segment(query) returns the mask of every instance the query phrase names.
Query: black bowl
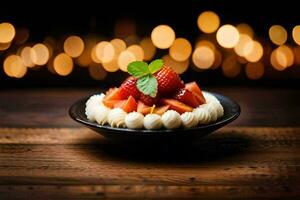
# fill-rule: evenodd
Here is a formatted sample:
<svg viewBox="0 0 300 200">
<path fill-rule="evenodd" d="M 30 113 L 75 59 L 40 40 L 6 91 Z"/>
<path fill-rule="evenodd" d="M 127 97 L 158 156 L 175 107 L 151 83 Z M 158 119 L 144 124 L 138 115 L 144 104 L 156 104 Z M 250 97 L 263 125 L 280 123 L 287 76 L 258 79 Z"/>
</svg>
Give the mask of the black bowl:
<svg viewBox="0 0 300 200">
<path fill-rule="evenodd" d="M 170 130 L 170 129 L 151 130 L 141 129 L 114 128 L 109 125 L 100 125 L 95 122 L 92 122 L 88 120 L 85 114 L 85 103 L 89 97 L 84 98 L 75 103 L 70 107 L 69 112 L 70 117 L 76 121 L 83 124 L 89 128 L 99 133 L 105 137 L 112 140 L 117 141 L 126 142 L 130 141 L 141 142 L 157 142 L 165 141 L 169 142 L 173 141 L 176 142 L 180 141 L 180 142 L 189 140 L 192 141 L 199 138 L 211 133 L 220 128 L 235 120 L 239 116 L 241 111 L 239 105 L 234 101 L 229 98 L 219 94 L 215 93 L 211 93 L 219 100 L 222 105 L 224 109 L 224 115 L 215 122 L 207 125 L 202 125 L 197 127 L 191 128 L 182 128 Z"/>
</svg>

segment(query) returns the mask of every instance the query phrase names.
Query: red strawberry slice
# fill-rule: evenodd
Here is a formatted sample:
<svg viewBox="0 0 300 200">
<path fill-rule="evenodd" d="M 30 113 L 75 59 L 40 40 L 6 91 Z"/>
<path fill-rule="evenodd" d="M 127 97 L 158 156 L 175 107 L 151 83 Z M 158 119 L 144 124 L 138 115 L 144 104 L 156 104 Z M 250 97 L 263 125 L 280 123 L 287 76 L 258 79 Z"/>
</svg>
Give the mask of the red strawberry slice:
<svg viewBox="0 0 300 200">
<path fill-rule="evenodd" d="M 176 111 L 181 114 L 185 112 L 190 112 L 194 109 L 193 108 L 177 100 L 173 99 L 161 99 L 161 103 L 165 105 L 169 105 L 170 107 L 168 108 Z"/>
<path fill-rule="evenodd" d="M 136 85 L 137 79 L 135 77 L 131 76 L 130 76 L 121 84 L 120 89 L 120 96 L 122 99 L 126 99 L 130 96 L 135 97 L 133 98 L 138 99 L 140 95 L 140 91 L 137 89 Z"/>
<path fill-rule="evenodd" d="M 199 107 L 197 106 L 201 105 L 199 101 L 198 103 L 197 97 L 193 94 L 194 93 L 184 88 L 181 88 L 174 96 L 175 99 L 190 106 L 194 108 Z"/>
<path fill-rule="evenodd" d="M 166 112 L 169 108 L 171 106 L 168 105 L 163 106 L 155 107 L 154 111 L 152 112 L 159 115 L 161 115 Z"/>
<path fill-rule="evenodd" d="M 126 112 L 129 113 L 137 110 L 137 103 L 133 97 L 132 96 L 128 96 L 130 97 L 125 101 L 125 104 L 124 102 L 121 108 Z"/>
<path fill-rule="evenodd" d="M 151 108 L 152 107 L 148 106 L 141 101 L 138 101 L 137 108 L 137 112 L 141 113 L 145 115 L 150 113 L 151 112 Z"/>
<path fill-rule="evenodd" d="M 109 108 L 115 108 L 117 107 L 121 108 L 123 104 L 124 104 L 126 100 L 104 100 L 103 102 L 105 106 L 107 106 Z"/>
<path fill-rule="evenodd" d="M 158 84 L 158 93 L 163 96 L 166 96 L 178 90 L 179 89 L 184 87 L 184 85 L 180 78 L 178 74 L 169 67 L 165 66 L 162 69 L 156 73 L 155 76 L 157 80 Z"/>
<path fill-rule="evenodd" d="M 121 100 L 120 93 L 120 92 L 119 88 L 110 88 L 106 93 L 105 98 L 104 96 L 104 101 L 107 100 Z"/>
<path fill-rule="evenodd" d="M 158 95 L 157 94 L 155 98 L 154 96 L 154 98 L 148 95 L 146 95 L 142 93 L 141 92 L 140 98 L 139 100 L 148 106 L 151 106 L 156 103 L 158 99 Z"/>
<path fill-rule="evenodd" d="M 185 84 L 185 88 L 192 92 L 193 92 L 197 99 L 200 104 L 202 104 L 206 103 L 206 101 L 200 88 L 196 82 L 194 82 L 196 81 Z"/>
</svg>

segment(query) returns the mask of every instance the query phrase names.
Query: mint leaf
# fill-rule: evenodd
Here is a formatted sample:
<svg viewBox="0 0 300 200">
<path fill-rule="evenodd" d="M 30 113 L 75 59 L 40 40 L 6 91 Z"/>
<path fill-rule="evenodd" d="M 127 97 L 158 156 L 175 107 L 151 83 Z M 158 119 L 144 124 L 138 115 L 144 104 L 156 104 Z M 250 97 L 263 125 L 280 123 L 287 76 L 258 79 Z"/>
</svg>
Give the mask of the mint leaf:
<svg viewBox="0 0 300 200">
<path fill-rule="evenodd" d="M 149 64 L 149 69 L 150 73 L 151 73 L 153 74 L 161 69 L 163 65 L 163 60 L 161 59 L 157 59 L 153 61 Z"/>
<path fill-rule="evenodd" d="M 130 74 L 137 78 L 139 78 L 146 75 L 150 74 L 150 72 L 148 68 L 148 64 L 144 62 L 140 61 L 133 61 L 135 62 L 131 62 L 128 66 L 127 69 L 129 73 Z"/>
<path fill-rule="evenodd" d="M 157 79 L 152 74 L 148 74 L 148 75 L 142 77 L 137 80 L 137 84 L 136 85 L 139 91 L 146 95 L 150 95 L 151 97 L 155 97 L 157 93 L 157 84 L 158 86 Z"/>
</svg>

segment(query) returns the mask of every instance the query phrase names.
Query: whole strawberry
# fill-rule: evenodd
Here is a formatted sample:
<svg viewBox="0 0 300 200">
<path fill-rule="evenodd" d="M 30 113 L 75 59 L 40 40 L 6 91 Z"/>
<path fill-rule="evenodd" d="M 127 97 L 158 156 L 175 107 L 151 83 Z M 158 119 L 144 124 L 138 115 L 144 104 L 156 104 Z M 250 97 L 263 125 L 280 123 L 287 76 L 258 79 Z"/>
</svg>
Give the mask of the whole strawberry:
<svg viewBox="0 0 300 200">
<path fill-rule="evenodd" d="M 164 66 L 161 70 L 156 73 L 155 76 L 157 80 L 158 84 L 158 93 L 163 96 L 169 95 L 170 94 L 179 90 L 179 89 L 184 87 L 184 84 L 177 73 L 170 68 L 171 67 Z"/>
<path fill-rule="evenodd" d="M 139 100 L 144 103 L 144 104 L 148 106 L 152 106 L 154 104 L 158 101 L 158 94 L 156 97 L 152 97 L 148 95 L 146 95 L 142 93 L 141 92 L 140 98 Z"/>
<path fill-rule="evenodd" d="M 122 99 L 126 99 L 130 96 L 135 97 L 133 98 L 138 99 L 140 96 L 140 92 L 137 88 L 136 86 L 137 78 L 130 76 L 121 84 L 119 94 L 121 98 Z"/>
</svg>

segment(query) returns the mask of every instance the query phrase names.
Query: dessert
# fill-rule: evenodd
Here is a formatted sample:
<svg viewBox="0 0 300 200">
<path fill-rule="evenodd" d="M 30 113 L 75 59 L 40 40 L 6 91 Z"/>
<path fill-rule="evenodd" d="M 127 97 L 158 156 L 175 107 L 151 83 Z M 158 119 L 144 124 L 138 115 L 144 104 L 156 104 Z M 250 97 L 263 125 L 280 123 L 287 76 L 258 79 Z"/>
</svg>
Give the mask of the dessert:
<svg viewBox="0 0 300 200">
<path fill-rule="evenodd" d="M 218 99 L 213 95 L 207 92 L 203 92 L 196 82 L 184 83 L 176 72 L 169 67 L 164 65 L 162 60 L 158 59 L 153 61 L 149 64 L 139 61 L 132 62 L 128 66 L 128 71 L 130 75 L 119 87 L 111 88 L 104 94 L 94 95 L 89 98 L 86 103 L 85 113 L 88 120 L 96 122 L 101 125 L 109 125 L 112 127 L 136 129 L 163 129 L 190 128 L 208 124 L 216 121 L 225 114 L 222 106 Z"/>
</svg>

